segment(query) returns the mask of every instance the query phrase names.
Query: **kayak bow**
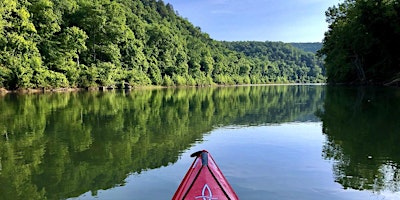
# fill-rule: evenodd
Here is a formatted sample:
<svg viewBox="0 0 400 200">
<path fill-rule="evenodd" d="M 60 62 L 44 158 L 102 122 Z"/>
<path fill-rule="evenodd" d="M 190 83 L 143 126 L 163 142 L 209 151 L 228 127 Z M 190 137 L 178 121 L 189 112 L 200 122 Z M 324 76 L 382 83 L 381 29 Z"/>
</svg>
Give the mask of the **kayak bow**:
<svg viewBox="0 0 400 200">
<path fill-rule="evenodd" d="M 234 191 L 218 167 L 210 154 L 205 150 L 192 153 L 191 157 L 196 157 L 188 171 L 179 186 L 172 199 L 175 200 L 191 199 L 208 200 L 235 200 L 239 199 Z"/>
</svg>

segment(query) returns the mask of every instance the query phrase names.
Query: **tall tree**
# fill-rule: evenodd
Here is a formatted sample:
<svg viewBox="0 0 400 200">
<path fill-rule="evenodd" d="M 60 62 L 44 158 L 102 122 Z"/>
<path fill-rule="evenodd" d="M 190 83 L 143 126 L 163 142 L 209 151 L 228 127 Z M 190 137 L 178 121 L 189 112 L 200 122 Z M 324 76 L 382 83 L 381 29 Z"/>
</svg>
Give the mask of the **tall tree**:
<svg viewBox="0 0 400 200">
<path fill-rule="evenodd" d="M 42 60 L 34 39 L 37 34 L 37 30 L 31 20 L 30 21 L 31 15 L 26 6 L 30 4 L 26 1 L 6 0 L 0 3 L 1 25 L 0 31 L 2 31 L 0 42 L 0 69 L 1 71 L 0 80 L 4 79 L 2 85 L 8 88 L 15 89 L 19 89 L 30 88 L 45 85 L 45 70 L 42 65 Z"/>
<path fill-rule="evenodd" d="M 400 36 L 400 6 L 398 0 L 371 0 L 365 1 L 347 0 L 337 6 L 330 7 L 326 13 L 329 29 L 326 33 L 320 54 L 325 56 L 328 79 L 329 82 L 347 82 L 370 83 L 376 83 L 381 84 L 386 82 L 395 81 L 400 77 L 399 70 L 400 53 L 396 49 L 400 44 L 399 38 Z"/>
</svg>

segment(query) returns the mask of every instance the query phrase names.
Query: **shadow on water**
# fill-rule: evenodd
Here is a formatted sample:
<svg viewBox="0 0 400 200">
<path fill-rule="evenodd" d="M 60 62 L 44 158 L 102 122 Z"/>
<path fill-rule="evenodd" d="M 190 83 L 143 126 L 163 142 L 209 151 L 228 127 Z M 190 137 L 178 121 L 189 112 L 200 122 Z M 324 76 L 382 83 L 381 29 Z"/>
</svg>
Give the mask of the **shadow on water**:
<svg viewBox="0 0 400 200">
<path fill-rule="evenodd" d="M 0 199 L 62 199 L 78 196 L 88 191 L 95 195 L 98 190 L 124 185 L 124 181 L 128 175 L 168 165 L 177 161 L 181 152 L 187 149 L 197 141 L 201 141 L 204 134 L 220 126 L 234 125 L 249 126 L 263 124 L 318 120 L 313 114 L 322 104 L 325 86 L 259 86 L 254 87 L 198 88 L 141 90 L 127 92 L 86 92 L 39 94 L 10 94 L 0 97 Z M 351 157 L 351 153 L 334 149 L 327 147 L 325 154 L 328 159 L 342 153 Z M 333 130 L 325 134 L 338 134 L 330 127 L 333 119 L 327 118 L 325 124 L 325 130 Z M 394 133 L 384 133 L 394 138 L 385 141 L 393 145 L 397 137 Z M 335 136 L 328 141 L 336 145 L 336 138 L 340 136 Z M 326 113 L 330 113 L 329 102 L 326 103 Z M 375 160 L 365 160 L 369 164 Z M 392 150 L 398 152 L 395 145 Z"/>
<path fill-rule="evenodd" d="M 334 161 L 333 168 L 335 181 L 339 183 L 345 188 L 350 188 L 358 190 L 370 190 L 376 192 L 387 191 L 396 192 L 400 191 L 400 121 L 398 114 L 400 113 L 400 91 L 396 88 L 349 87 L 328 87 L 326 91 L 326 95 L 324 107 L 324 111 L 319 114 L 323 124 L 323 132 L 326 136 L 327 140 L 323 148 L 323 158 Z"/>
</svg>

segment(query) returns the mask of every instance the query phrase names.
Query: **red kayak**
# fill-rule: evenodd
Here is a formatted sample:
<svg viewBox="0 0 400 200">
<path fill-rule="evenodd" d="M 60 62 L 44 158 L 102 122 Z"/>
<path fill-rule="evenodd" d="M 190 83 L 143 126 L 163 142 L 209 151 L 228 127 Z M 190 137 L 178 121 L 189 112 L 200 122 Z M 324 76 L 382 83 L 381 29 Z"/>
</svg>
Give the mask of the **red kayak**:
<svg viewBox="0 0 400 200">
<path fill-rule="evenodd" d="M 191 157 L 196 157 L 194 161 L 179 186 L 172 199 L 175 200 L 193 199 L 206 200 L 235 200 L 239 199 L 238 197 L 220 170 L 216 164 L 212 157 L 206 150 L 202 150 L 192 154 Z"/>
</svg>

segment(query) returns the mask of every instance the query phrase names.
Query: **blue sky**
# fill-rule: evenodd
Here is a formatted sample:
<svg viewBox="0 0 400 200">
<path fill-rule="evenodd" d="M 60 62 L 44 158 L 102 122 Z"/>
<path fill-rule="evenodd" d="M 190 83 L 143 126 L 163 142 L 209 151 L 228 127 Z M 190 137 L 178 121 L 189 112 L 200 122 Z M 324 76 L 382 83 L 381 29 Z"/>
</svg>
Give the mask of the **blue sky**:
<svg viewBox="0 0 400 200">
<path fill-rule="evenodd" d="M 165 3 L 169 3 L 173 5 L 174 9 L 178 11 L 179 15 L 186 18 L 196 26 L 200 27 L 202 31 L 208 33 L 213 39 L 231 41 L 272 41 L 295 42 L 321 42 L 328 25 L 325 21 L 325 12 L 328 8 L 341 2 L 341 0 L 164 0 Z"/>
</svg>

